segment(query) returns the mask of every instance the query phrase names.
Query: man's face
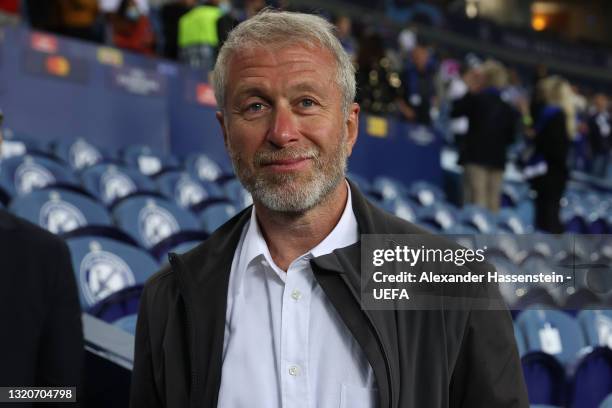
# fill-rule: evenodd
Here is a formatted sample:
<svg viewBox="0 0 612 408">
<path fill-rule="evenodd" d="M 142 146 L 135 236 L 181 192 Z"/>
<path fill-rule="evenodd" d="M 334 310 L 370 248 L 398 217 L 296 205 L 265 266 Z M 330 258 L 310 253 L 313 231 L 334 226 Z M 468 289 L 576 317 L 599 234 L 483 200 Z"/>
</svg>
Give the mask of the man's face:
<svg viewBox="0 0 612 408">
<path fill-rule="evenodd" d="M 229 60 L 224 111 L 216 113 L 223 130 L 226 145 L 237 175 L 246 189 L 250 191 L 255 201 L 274 211 L 287 212 L 303 212 L 321 203 L 337 186 L 344 176 L 346 161 L 356 140 L 359 108 L 357 104 L 352 104 L 348 116 L 342 110 L 342 92 L 336 81 L 336 61 L 330 52 L 324 49 L 294 45 L 276 49 L 256 47 L 237 52 Z"/>
</svg>

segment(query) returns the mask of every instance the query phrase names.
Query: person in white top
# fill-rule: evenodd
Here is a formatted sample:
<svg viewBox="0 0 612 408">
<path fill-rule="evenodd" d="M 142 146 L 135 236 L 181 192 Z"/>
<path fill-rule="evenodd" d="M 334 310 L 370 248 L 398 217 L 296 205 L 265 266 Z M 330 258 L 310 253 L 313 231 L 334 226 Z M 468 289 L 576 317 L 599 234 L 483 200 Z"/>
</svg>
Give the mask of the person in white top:
<svg viewBox="0 0 612 408">
<path fill-rule="evenodd" d="M 248 38 L 229 38 L 220 55 L 215 75 L 220 109 L 217 115 L 237 176 L 252 195 L 254 204 L 251 216 L 235 253 L 230 276 L 219 407 L 258 406 L 270 408 L 293 407 L 375 407 L 375 385 L 372 370 L 360 348 L 315 280 L 309 261 L 313 258 L 353 244 L 359 240 L 357 223 L 350 202 L 349 188 L 344 178 L 347 159 L 357 138 L 359 106 L 352 102 L 355 85 L 349 59 L 341 61 L 348 69 L 341 72 L 336 56 L 329 50 L 315 43 L 308 45 L 300 38 L 270 39 L 274 46 L 248 46 Z M 313 15 L 294 19 L 305 26 L 328 24 Z M 339 86 L 337 77 L 344 74 L 344 85 L 349 87 L 348 91 Z"/>
</svg>

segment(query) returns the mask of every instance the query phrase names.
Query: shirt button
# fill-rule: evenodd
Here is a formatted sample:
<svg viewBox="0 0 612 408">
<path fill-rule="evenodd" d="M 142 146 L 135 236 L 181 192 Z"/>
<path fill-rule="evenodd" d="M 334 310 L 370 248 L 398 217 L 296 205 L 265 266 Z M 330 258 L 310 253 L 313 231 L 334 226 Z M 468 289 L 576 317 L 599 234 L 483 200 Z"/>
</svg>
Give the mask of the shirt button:
<svg viewBox="0 0 612 408">
<path fill-rule="evenodd" d="M 301 297 L 301 292 L 298 290 L 293 290 L 291 296 L 295 301 L 298 301 Z"/>
<path fill-rule="evenodd" d="M 292 365 L 294 366 L 290 366 L 289 370 L 289 374 L 292 376 L 298 376 L 300 372 L 300 370 L 298 366 Z"/>
</svg>

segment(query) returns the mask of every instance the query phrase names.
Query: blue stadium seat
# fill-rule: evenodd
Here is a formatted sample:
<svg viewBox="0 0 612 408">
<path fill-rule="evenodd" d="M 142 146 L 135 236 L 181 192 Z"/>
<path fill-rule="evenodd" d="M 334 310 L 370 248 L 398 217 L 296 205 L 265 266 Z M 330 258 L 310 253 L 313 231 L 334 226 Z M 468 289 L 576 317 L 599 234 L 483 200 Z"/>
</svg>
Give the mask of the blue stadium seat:
<svg viewBox="0 0 612 408">
<path fill-rule="evenodd" d="M 417 215 L 420 223 L 427 225 L 441 231 L 448 231 L 457 221 L 457 210 L 450 205 L 441 203 L 437 203 L 422 207 L 417 210 Z"/>
<path fill-rule="evenodd" d="M 569 407 L 592 408 L 598 408 L 605 399 L 607 395 L 612 392 L 612 350 L 607 347 L 597 347 L 582 356 L 574 369 L 573 377 L 571 382 L 570 395 L 568 403 Z"/>
<path fill-rule="evenodd" d="M 493 234 L 496 230 L 496 225 L 494 219 L 494 215 L 485 209 L 474 205 L 468 205 L 459 210 L 459 215 L 458 222 L 476 229 L 479 233 L 486 234 Z"/>
<path fill-rule="evenodd" d="M 245 189 L 237 178 L 229 178 L 223 182 L 222 187 L 226 194 L 226 197 L 235 204 L 236 208 L 240 210 L 252 204 L 252 198 L 249 192 Z"/>
<path fill-rule="evenodd" d="M 122 167 L 115 164 L 99 164 L 83 170 L 82 177 L 83 183 L 87 190 L 101 201 L 107 205 L 111 205 L 120 199 L 134 193 L 141 192 L 152 192 L 156 191 L 156 186 L 150 179 L 134 169 Z"/>
<path fill-rule="evenodd" d="M 397 198 L 395 199 L 382 201 L 379 205 L 384 209 L 400 218 L 410 222 L 416 222 L 417 218 L 417 212 L 413 203 L 406 199 Z"/>
<path fill-rule="evenodd" d="M 405 185 L 401 181 L 388 177 L 380 176 L 375 178 L 372 184 L 372 190 L 378 193 L 382 196 L 383 200 L 393 200 L 407 196 L 408 191 Z"/>
<path fill-rule="evenodd" d="M 206 232 L 210 234 L 216 230 L 216 229 L 238 213 L 237 207 L 229 202 L 216 202 L 204 207 L 198 214 L 202 226 Z"/>
<path fill-rule="evenodd" d="M 577 318 L 584 335 L 587 345 L 595 347 L 598 346 L 606 346 L 612 349 L 612 310 L 602 309 L 600 310 L 583 310 L 579 312 Z"/>
<path fill-rule="evenodd" d="M 585 287 L 581 287 L 574 291 L 568 295 L 564 302 L 563 307 L 567 312 L 576 315 L 580 310 L 584 309 L 601 307 L 602 303 L 601 299 L 593 292 Z"/>
<path fill-rule="evenodd" d="M 519 355 L 521 357 L 526 354 L 526 350 L 525 339 L 523 334 L 517 324 L 513 324 L 514 331 L 514 335 Z"/>
<path fill-rule="evenodd" d="M 138 145 L 133 145 L 126 148 L 122 153 L 122 157 L 124 161 L 129 167 L 138 169 L 143 174 L 147 176 L 151 176 L 159 173 L 164 170 L 177 168 L 179 167 L 179 163 L 177 159 L 170 155 L 165 154 L 148 146 Z"/>
<path fill-rule="evenodd" d="M 131 315 L 125 316 L 112 323 L 119 328 L 135 336 L 136 330 L 137 318 L 137 314 L 133 314 Z"/>
<path fill-rule="evenodd" d="M 517 298 L 513 307 L 518 310 L 522 310 L 532 308 L 539 308 L 537 307 L 545 308 L 558 309 L 559 307 L 558 303 L 548 290 L 540 286 L 533 286 L 533 284 L 527 283 L 523 283 L 521 287 L 517 290 Z"/>
<path fill-rule="evenodd" d="M 507 208 L 502 208 L 499 212 L 496 217 L 496 222 L 497 226 L 500 231 L 506 232 L 514 234 L 524 234 L 529 232 L 528 226 L 525 224 L 519 215 L 515 210 Z"/>
<path fill-rule="evenodd" d="M 550 355 L 540 352 L 529 352 L 521 357 L 523 374 L 528 391 L 529 401 L 532 404 L 548 406 L 563 406 L 566 399 L 566 381 L 565 370 L 558 360 Z"/>
<path fill-rule="evenodd" d="M 222 168 L 213 160 L 205 154 L 201 153 L 189 155 L 185 161 L 185 167 L 194 177 L 202 181 L 215 181 L 220 178 L 223 174 Z"/>
<path fill-rule="evenodd" d="M 600 405 L 599 408 L 612 408 L 612 393 L 608 395 Z"/>
<path fill-rule="evenodd" d="M 26 194 L 34 190 L 58 184 L 75 186 L 79 186 L 79 181 L 69 168 L 50 158 L 41 156 L 29 155 L 13 157 L 4 161 L 0 165 L 0 185 L 6 192 L 12 196 Z"/>
<path fill-rule="evenodd" d="M 505 207 L 515 207 L 522 201 L 529 198 L 529 186 L 525 183 L 505 182 L 502 187 L 502 191 L 501 204 L 502 208 Z"/>
<path fill-rule="evenodd" d="M 159 266 L 150 255 L 138 248 L 116 241 L 101 237 L 78 237 L 67 240 L 79 289 L 81 305 L 86 309 L 104 299 L 108 296 L 122 289 L 144 283 L 146 279 L 158 270 Z"/>
<path fill-rule="evenodd" d="M 529 351 L 541 351 L 551 355 L 558 359 L 562 364 L 567 365 L 574 362 L 578 354 L 586 345 L 579 325 L 575 319 L 563 312 L 556 310 L 524 310 L 517 318 L 517 323 L 525 336 L 527 349 Z"/>
<path fill-rule="evenodd" d="M 577 233 L 586 233 L 588 224 L 587 219 L 587 211 L 582 204 L 567 203 L 569 204 L 563 207 L 560 212 L 560 217 L 561 221 L 564 226 L 566 232 Z"/>
<path fill-rule="evenodd" d="M 110 324 L 113 324 L 130 333 L 134 334 L 132 323 L 135 323 L 136 318 L 138 311 L 140 297 L 144 286 L 138 283 L 137 285 L 126 287 L 115 292 L 94 305 L 87 310 L 87 313 Z"/>
<path fill-rule="evenodd" d="M 118 226 L 133 237 L 143 248 L 150 249 L 164 240 L 180 232 L 199 231 L 200 227 L 198 220 L 192 213 L 165 199 L 152 196 L 139 195 L 124 199 L 113 208 L 113 216 Z"/>
<path fill-rule="evenodd" d="M 188 208 L 207 200 L 212 199 L 218 199 L 224 197 L 222 189 L 213 182 L 201 181 L 196 179 L 188 173 L 180 171 L 169 171 L 163 173 L 156 177 L 155 181 L 157 182 L 160 192 L 167 197 L 173 200 L 181 207 Z"/>
<path fill-rule="evenodd" d="M 99 163 L 106 159 L 107 157 L 101 150 L 84 139 L 80 138 L 75 140 L 61 140 L 54 145 L 54 152 L 56 156 L 68 164 L 75 170 L 81 170 Z"/>
<path fill-rule="evenodd" d="M 424 182 L 414 182 L 410 187 L 408 193 L 408 197 L 417 203 L 423 206 L 429 206 L 435 203 L 444 203 L 446 199 L 445 195 L 440 188 L 430 183 Z"/>
<path fill-rule="evenodd" d="M 10 209 L 13 213 L 54 233 L 61 234 L 89 225 L 108 226 L 112 224 L 111 218 L 103 206 L 91 198 L 71 191 L 56 189 L 42 189 L 17 198 L 12 201 Z"/>
</svg>

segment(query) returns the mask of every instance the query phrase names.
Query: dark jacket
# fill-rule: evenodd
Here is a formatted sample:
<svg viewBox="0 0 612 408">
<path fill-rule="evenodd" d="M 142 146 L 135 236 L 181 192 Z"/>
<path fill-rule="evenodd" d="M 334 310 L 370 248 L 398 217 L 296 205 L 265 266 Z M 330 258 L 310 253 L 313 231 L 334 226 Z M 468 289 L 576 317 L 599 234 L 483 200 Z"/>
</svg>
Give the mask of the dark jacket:
<svg viewBox="0 0 612 408">
<path fill-rule="evenodd" d="M 569 174 L 567 161 L 570 145 L 570 141 L 567 130 L 565 113 L 561 109 L 549 107 L 546 107 L 540 111 L 536 122 L 534 143 L 536 152 L 542 155 L 548 166 L 548 170 L 546 174 L 533 180 L 532 183 L 537 190 L 544 188 L 562 192 Z"/>
<path fill-rule="evenodd" d="M 517 132 L 518 114 L 509 104 L 502 100 L 498 92 L 492 91 L 484 91 L 479 93 L 469 93 L 453 103 L 451 117 L 467 117 L 469 122 L 468 132 L 458 140 L 460 157 L 458 161 L 462 164 L 475 164 L 500 169 L 504 169 L 506 161 L 506 149 L 513 141 Z"/>
<path fill-rule="evenodd" d="M 310 261 L 316 279 L 362 348 L 374 371 L 380 396 L 379 408 L 505 407 L 529 407 L 519 359 L 514 340 L 512 322 L 508 312 L 449 310 L 385 311 L 362 310 L 359 303 L 360 283 L 360 242 Z M 221 376 L 228 282 L 232 261 L 243 227 L 250 217 L 250 209 L 246 209 L 224 225 L 200 246 L 182 256 L 171 256 L 171 266 L 154 275 L 147 283 L 142 297 L 137 328 L 131 402 L 131 408 L 184 407 L 216 407 Z M 353 207 L 361 233 L 423 233 L 420 229 L 375 207 L 351 184 Z"/>
<path fill-rule="evenodd" d="M 46 231 L 0 209 L 0 246 L 2 283 L 0 287 L 0 321 L 2 325 L 0 337 L 0 386 L 80 386 L 83 352 L 83 340 L 81 322 L 81 313 L 75 279 L 67 246 L 62 240 Z M 20 407 L 28 407 L 28 404 L 15 404 Z M 65 406 L 76 406 L 72 402 Z"/>
</svg>

